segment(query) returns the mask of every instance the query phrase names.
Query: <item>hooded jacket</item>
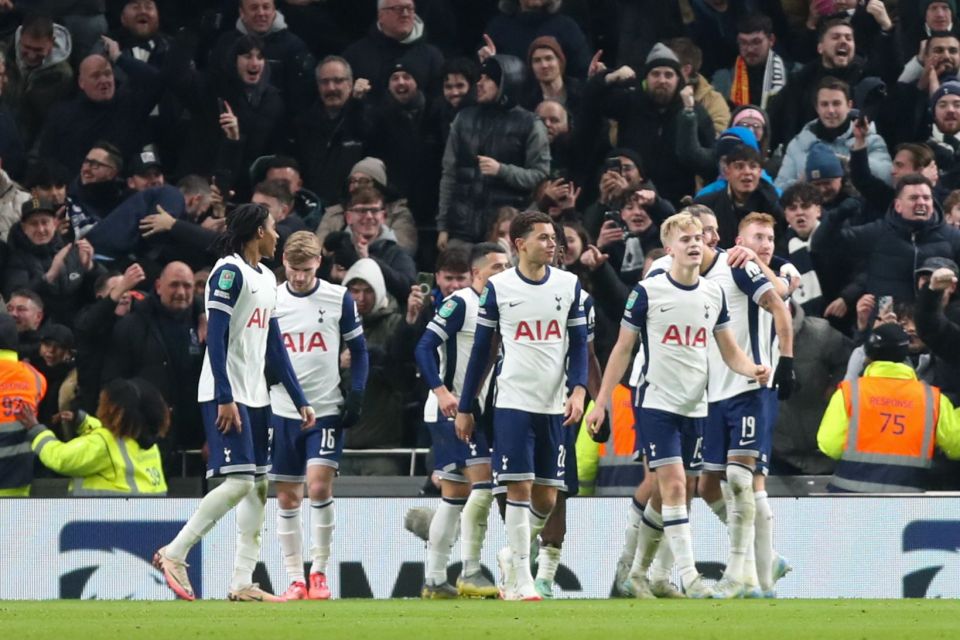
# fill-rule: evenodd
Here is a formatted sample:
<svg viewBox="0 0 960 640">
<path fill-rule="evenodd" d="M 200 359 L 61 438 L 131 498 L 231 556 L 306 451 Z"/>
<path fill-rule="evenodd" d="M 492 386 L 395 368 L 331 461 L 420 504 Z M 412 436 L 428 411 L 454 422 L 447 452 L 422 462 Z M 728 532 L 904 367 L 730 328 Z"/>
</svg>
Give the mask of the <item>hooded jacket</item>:
<svg viewBox="0 0 960 640">
<path fill-rule="evenodd" d="M 842 207 L 823 217 L 814 235 L 813 246 L 815 251 L 845 251 L 867 260 L 866 292 L 877 296 L 890 295 L 897 301 L 913 301 L 915 296 L 914 271 L 928 258 L 938 256 L 960 260 L 960 231 L 946 224 L 939 204 L 934 202 L 934 215 L 923 221 L 908 221 L 896 212 L 892 203 L 883 218 L 867 224 L 853 227 L 844 224 L 846 208 Z"/>
<path fill-rule="evenodd" d="M 533 191 L 548 175 L 550 168 L 550 151 L 546 128 L 534 114 L 518 106 L 516 102 L 522 89 L 523 63 L 516 57 L 497 55 L 492 58 L 502 69 L 498 96 L 494 102 L 467 107 L 454 120 L 444 152 L 437 221 L 438 229 L 449 233 L 450 237 L 469 242 L 478 242 L 484 239 L 501 206 L 522 208 L 531 200 Z M 489 156 L 501 163 L 499 174 L 485 177 L 480 171 L 477 159 L 479 155 Z"/>
<path fill-rule="evenodd" d="M 234 30 L 225 33 L 220 37 L 212 54 L 212 61 L 218 65 L 226 63 L 237 40 L 246 35 L 255 35 L 263 40 L 264 46 L 263 53 L 270 70 L 269 81 L 281 94 L 288 114 L 293 115 L 307 108 L 316 93 L 314 75 L 316 60 L 304 41 L 298 36 L 289 30 L 283 14 L 277 10 L 274 21 L 266 34 L 251 33 L 240 19 L 237 19 Z"/>
<path fill-rule="evenodd" d="M 20 54 L 20 40 L 23 26 L 17 28 L 11 53 L 7 58 L 7 81 L 3 89 L 3 101 L 13 111 L 27 146 L 31 146 L 35 138 L 39 133 L 50 110 L 53 106 L 71 94 L 74 88 L 74 74 L 69 61 L 72 50 L 72 42 L 69 30 L 58 24 L 54 24 L 54 47 L 38 68 L 26 69 Z"/>
<path fill-rule="evenodd" d="M 395 362 L 390 353 L 393 340 L 404 320 L 395 300 L 388 296 L 384 278 L 377 263 L 371 259 L 359 259 L 345 274 L 343 285 L 348 286 L 353 280 L 363 280 L 374 290 L 375 302 L 372 310 L 362 316 L 363 329 L 369 356 L 369 373 L 359 422 L 345 432 L 345 447 L 350 448 L 390 448 L 401 444 L 403 430 L 401 417 L 403 413 L 405 383 L 396 370 Z"/>
<path fill-rule="evenodd" d="M 211 175 L 218 163 L 218 155 L 229 158 L 234 163 L 231 173 L 237 178 L 239 187 L 246 187 L 247 168 L 259 157 L 279 151 L 284 141 L 285 111 L 284 102 L 279 90 L 270 83 L 271 65 L 267 63 L 256 85 L 247 85 L 238 75 L 236 63 L 236 44 L 242 36 L 238 36 L 221 60 L 221 67 L 202 73 L 194 69 L 191 62 L 194 43 L 179 40 L 166 57 L 164 73 L 178 97 L 191 115 L 190 132 L 176 173 L 180 175 L 190 174 Z M 228 103 L 238 120 L 240 139 L 237 144 L 226 139 L 219 125 L 219 98 Z M 228 146 L 236 151 L 226 156 L 217 153 Z M 263 52 L 268 61 L 268 53 Z"/>
<path fill-rule="evenodd" d="M 426 40 L 423 21 L 415 15 L 413 31 L 402 42 L 389 37 L 383 33 L 377 23 L 372 25 L 366 36 L 355 42 L 345 49 L 342 55 L 349 63 L 353 71 L 353 79 L 366 78 L 371 84 L 370 98 L 379 102 L 386 94 L 387 83 L 395 62 L 402 57 L 418 69 L 423 70 L 423 83 L 421 89 L 425 96 L 430 97 L 440 95 L 442 82 L 441 73 L 444 58 L 439 49 Z"/>
</svg>

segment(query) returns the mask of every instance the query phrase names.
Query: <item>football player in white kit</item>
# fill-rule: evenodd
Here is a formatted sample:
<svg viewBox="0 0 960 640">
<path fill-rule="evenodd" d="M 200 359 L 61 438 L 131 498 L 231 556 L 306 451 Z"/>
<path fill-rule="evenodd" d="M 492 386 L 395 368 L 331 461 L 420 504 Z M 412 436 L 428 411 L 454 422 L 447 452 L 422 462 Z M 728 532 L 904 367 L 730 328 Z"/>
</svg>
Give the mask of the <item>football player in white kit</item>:
<svg viewBox="0 0 960 640">
<path fill-rule="evenodd" d="M 695 568 L 687 506 L 684 458 L 693 457 L 707 411 L 707 371 L 711 343 L 715 343 L 725 364 L 738 374 L 765 384 L 770 370 L 756 363 L 739 348 L 730 329 L 724 293 L 718 285 L 699 277 L 704 248 L 701 222 L 690 214 L 682 213 L 669 217 L 661 227 L 661 240 L 672 260 L 669 272 L 645 279 L 636 286 L 627 301 L 619 337 L 608 360 L 596 406 L 587 417 L 588 428 L 596 430 L 604 418 L 612 391 L 625 372 L 639 332 L 645 357 L 639 431 L 656 484 L 642 516 L 637 552 L 630 578 L 636 597 L 653 598 L 646 574 L 662 537 L 667 539 L 678 567 L 684 591 L 688 597 L 710 597 L 712 592 Z"/>
<path fill-rule="evenodd" d="M 467 443 L 456 437 L 454 422 L 476 330 L 480 297 L 490 277 L 505 270 L 509 265 L 505 249 L 496 243 L 480 243 L 473 247 L 470 254 L 471 284 L 453 292 L 443 301 L 417 345 L 415 353 L 419 370 L 431 390 L 424 408 L 424 421 L 431 434 L 435 470 L 440 474 L 442 500 L 431 521 L 428 543 L 428 556 L 422 597 L 432 599 L 497 596 L 498 590 L 481 572 L 480 555 L 493 496 L 489 446 L 482 430 L 475 432 Z M 463 568 L 455 588 L 448 583 L 445 570 L 456 538 L 459 518 Z M 485 398 L 491 375 L 489 372 L 481 385 L 480 397 Z"/>
<path fill-rule="evenodd" d="M 163 572 L 166 582 L 178 597 L 188 600 L 196 599 L 185 567 L 188 551 L 232 508 L 237 507 L 237 541 L 235 561 L 228 599 L 243 601 L 284 601 L 253 584 L 252 575 L 259 557 L 270 461 L 270 397 L 264 371 L 268 365 L 276 372 L 296 405 L 303 429 L 311 427 L 315 422 L 314 412 L 306 400 L 286 354 L 274 311 L 276 300 L 276 277 L 259 262 L 274 255 L 278 237 L 273 219 L 263 205 L 247 204 L 237 208 L 227 216 L 227 230 L 221 241 L 222 257 L 215 265 L 206 284 L 205 299 L 208 322 L 207 345 L 198 392 L 209 452 L 207 476 L 225 476 L 225 481 L 207 494 L 173 541 L 156 552 L 153 564 Z"/>
<path fill-rule="evenodd" d="M 459 403 L 456 424 L 458 437 L 467 443 L 473 434 L 474 420 L 472 409 L 491 356 L 493 337 L 497 331 L 504 347 L 494 403 L 494 437 L 493 464 L 498 483 L 508 485 L 505 520 L 513 579 L 505 585 L 505 600 L 541 600 L 531 574 L 529 560 L 531 539 L 540 532 L 554 505 L 558 487 L 563 487 L 566 457 L 563 427 L 581 420 L 586 386 L 586 319 L 579 303 L 579 282 L 573 274 L 550 267 L 558 245 L 552 219 L 546 214 L 533 211 L 520 214 L 511 224 L 510 237 L 520 259 L 517 267 L 491 277 L 481 297 L 477 332 Z"/>
<path fill-rule="evenodd" d="M 317 417 L 316 425 L 307 430 L 302 430 L 296 407 L 281 383 L 271 387 L 272 423 L 274 431 L 273 466 L 269 478 L 274 481 L 278 503 L 277 534 L 290 585 L 284 595 L 287 600 L 326 600 L 331 595 L 326 576 L 332 536 L 335 525 L 335 508 L 332 491 L 343 447 L 343 429 L 349 428 L 359 417 L 368 370 L 368 357 L 361 321 L 353 298 L 346 288 L 316 278 L 321 262 L 321 245 L 315 233 L 298 230 L 284 244 L 283 261 L 286 278 L 278 293 L 276 315 L 289 358 Z M 310 554 L 312 565 L 307 580 L 304 575 L 301 509 L 306 481 L 309 503 Z M 350 378 L 345 398 L 341 391 L 340 356 L 344 343 L 350 354 Z"/>
</svg>

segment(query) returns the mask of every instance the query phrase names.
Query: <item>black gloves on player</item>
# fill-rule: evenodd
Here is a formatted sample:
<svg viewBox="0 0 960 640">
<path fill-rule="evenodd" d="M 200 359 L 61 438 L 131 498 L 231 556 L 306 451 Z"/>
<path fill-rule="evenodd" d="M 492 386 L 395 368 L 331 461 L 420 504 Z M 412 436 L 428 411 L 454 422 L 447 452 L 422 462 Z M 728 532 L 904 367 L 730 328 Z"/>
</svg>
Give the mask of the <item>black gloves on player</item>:
<svg viewBox="0 0 960 640">
<path fill-rule="evenodd" d="M 361 411 L 363 399 L 363 391 L 350 390 L 347 394 L 343 408 L 341 424 L 341 428 L 346 429 L 357 423 L 361 416 Z"/>
<path fill-rule="evenodd" d="M 793 365 L 793 358 L 789 357 L 781 356 L 774 374 L 774 385 L 777 390 L 777 398 L 784 401 L 790 397 L 796 385 L 796 382 Z"/>
<path fill-rule="evenodd" d="M 596 434 L 589 434 L 592 440 L 597 443 L 605 443 L 609 440 L 611 433 L 610 414 L 607 412 Z"/>
</svg>

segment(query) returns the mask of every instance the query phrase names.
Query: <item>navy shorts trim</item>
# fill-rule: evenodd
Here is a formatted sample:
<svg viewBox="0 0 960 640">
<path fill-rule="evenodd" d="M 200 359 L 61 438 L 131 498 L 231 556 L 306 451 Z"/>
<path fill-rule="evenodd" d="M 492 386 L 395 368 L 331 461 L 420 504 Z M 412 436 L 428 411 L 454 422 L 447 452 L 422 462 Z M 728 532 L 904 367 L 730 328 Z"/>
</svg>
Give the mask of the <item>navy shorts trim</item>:
<svg viewBox="0 0 960 640">
<path fill-rule="evenodd" d="M 670 464 L 682 464 L 689 475 L 697 475 L 702 468 L 703 462 L 702 451 L 704 419 L 688 417 L 656 409 L 635 408 L 635 419 L 636 441 L 651 470 Z"/>
<path fill-rule="evenodd" d="M 542 414 L 504 408 L 494 408 L 494 427 L 493 472 L 499 483 L 532 480 L 538 484 L 560 488 L 564 486 L 568 455 L 564 431 L 562 414 Z"/>
<path fill-rule="evenodd" d="M 764 395 L 765 391 L 760 389 L 745 392 L 728 399 L 710 403 L 708 420 L 704 433 L 704 470 L 720 472 L 725 469 L 728 456 L 741 456 L 759 459 L 764 451 L 769 451 L 770 430 L 767 425 Z"/>
<path fill-rule="evenodd" d="M 482 464 L 490 464 L 491 460 L 490 449 L 482 429 L 475 429 L 470 443 L 463 443 L 456 435 L 454 421 L 445 419 L 441 421 L 425 423 L 430 434 L 434 456 L 434 470 L 438 472 L 441 479 L 457 482 L 467 482 L 462 473 L 464 467 Z"/>
<path fill-rule="evenodd" d="M 237 403 L 241 424 L 241 431 L 232 430 L 225 434 L 218 430 L 216 424 L 218 405 L 215 401 L 200 402 L 200 409 L 209 451 L 206 477 L 210 477 L 234 474 L 264 475 L 271 470 L 271 447 L 272 435 L 270 406 L 253 408 Z"/>
<path fill-rule="evenodd" d="M 273 464 L 269 479 L 284 482 L 305 482 L 307 468 L 311 466 L 326 466 L 338 469 L 344 445 L 344 439 L 339 416 L 328 416 L 317 418 L 315 425 L 307 430 L 301 430 L 301 420 L 274 416 L 272 420 L 274 435 Z"/>
</svg>

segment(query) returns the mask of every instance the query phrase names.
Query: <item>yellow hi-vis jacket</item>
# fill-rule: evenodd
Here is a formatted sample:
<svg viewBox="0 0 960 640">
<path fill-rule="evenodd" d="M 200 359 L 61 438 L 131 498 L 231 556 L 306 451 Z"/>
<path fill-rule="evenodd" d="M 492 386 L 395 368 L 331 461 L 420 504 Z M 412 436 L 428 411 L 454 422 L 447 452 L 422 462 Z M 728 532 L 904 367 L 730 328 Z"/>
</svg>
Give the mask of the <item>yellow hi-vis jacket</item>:
<svg viewBox="0 0 960 640">
<path fill-rule="evenodd" d="M 46 426 L 38 425 L 31 430 L 32 449 L 44 465 L 58 473 L 74 477 L 70 484 L 70 494 L 76 496 L 131 496 L 138 495 L 159 496 L 166 495 L 167 487 L 162 468 L 161 456 L 157 444 L 143 450 L 136 441 L 130 438 L 117 438 L 94 417 L 85 416 L 78 429 L 78 437 L 68 442 L 62 442 Z"/>
<path fill-rule="evenodd" d="M 840 461 L 828 490 L 845 492 L 897 493 L 922 491 L 926 469 L 930 467 L 934 443 L 950 458 L 960 458 L 960 418 L 949 399 L 937 389 L 917 380 L 915 371 L 909 365 L 878 360 L 867 367 L 862 377 L 852 383 L 843 383 L 833 396 L 822 419 L 817 437 L 819 448 L 828 456 Z"/>
</svg>

